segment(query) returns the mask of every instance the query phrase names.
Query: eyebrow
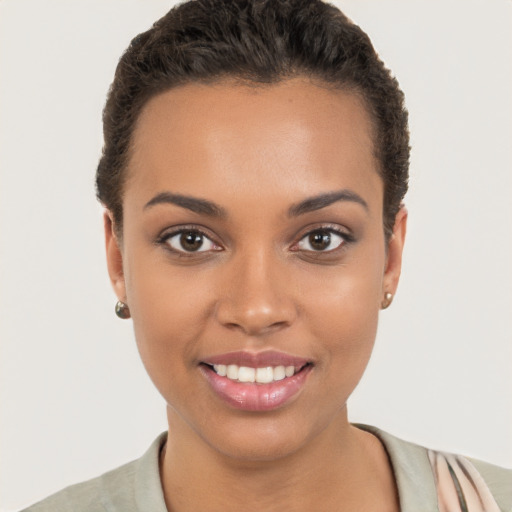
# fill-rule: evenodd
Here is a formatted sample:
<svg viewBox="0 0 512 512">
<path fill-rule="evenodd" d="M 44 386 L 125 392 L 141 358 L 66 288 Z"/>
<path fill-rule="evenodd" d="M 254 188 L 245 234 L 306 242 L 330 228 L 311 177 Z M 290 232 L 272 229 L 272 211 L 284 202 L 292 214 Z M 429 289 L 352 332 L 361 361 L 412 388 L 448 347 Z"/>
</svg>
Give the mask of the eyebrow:
<svg viewBox="0 0 512 512">
<path fill-rule="evenodd" d="M 196 213 L 213 217 L 221 218 L 226 216 L 226 211 L 221 207 L 210 201 L 203 199 L 179 194 L 175 194 L 168 192 L 161 192 L 145 204 L 143 209 L 145 210 L 159 204 L 172 204 L 187 209 Z"/>
<path fill-rule="evenodd" d="M 219 218 L 223 218 L 227 216 L 225 209 L 211 201 L 195 197 L 167 192 L 163 192 L 158 194 L 145 204 L 144 210 L 159 204 L 170 204 L 185 208 L 196 213 Z M 336 202 L 343 201 L 353 202 L 361 205 L 367 212 L 369 209 L 367 203 L 363 198 L 354 192 L 347 189 L 326 193 L 307 198 L 291 206 L 288 211 L 290 218 L 324 208 Z"/>
<path fill-rule="evenodd" d="M 300 202 L 290 207 L 287 214 L 291 217 L 297 216 L 324 208 L 334 203 L 341 201 L 346 201 L 359 204 L 368 212 L 369 210 L 368 205 L 364 199 L 356 193 L 347 189 L 331 192 L 307 198 Z"/>
</svg>

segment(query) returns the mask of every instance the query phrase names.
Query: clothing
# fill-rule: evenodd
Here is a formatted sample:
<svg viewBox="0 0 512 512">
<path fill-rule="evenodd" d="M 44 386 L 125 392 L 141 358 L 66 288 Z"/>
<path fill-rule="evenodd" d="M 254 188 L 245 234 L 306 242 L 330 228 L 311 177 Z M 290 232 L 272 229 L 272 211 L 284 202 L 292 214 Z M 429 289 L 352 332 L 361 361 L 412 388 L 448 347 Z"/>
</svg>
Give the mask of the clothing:
<svg viewBox="0 0 512 512">
<path fill-rule="evenodd" d="M 461 510 L 465 512 L 463 508 L 448 508 L 443 504 L 452 499 L 458 499 L 456 493 L 457 485 L 447 487 L 444 479 L 444 494 L 439 507 L 436 485 L 435 473 L 441 474 L 443 467 L 459 468 L 459 484 L 465 486 L 463 480 L 468 468 L 475 469 L 480 474 L 495 502 L 500 512 L 512 512 L 512 471 L 479 461 L 433 451 L 395 437 L 374 427 L 363 425 L 355 425 L 361 429 L 370 432 L 380 439 L 389 455 L 397 484 L 401 512 L 432 512 Z M 159 475 L 159 454 L 168 434 L 163 432 L 153 443 L 146 453 L 140 458 L 94 479 L 71 486 L 22 511 L 29 512 L 167 512 Z M 467 511 L 480 510 L 487 512 L 494 512 L 490 505 L 474 509 L 469 499 Z M 467 498 L 472 489 L 463 491 Z M 478 476 L 471 481 L 479 480 Z"/>
</svg>

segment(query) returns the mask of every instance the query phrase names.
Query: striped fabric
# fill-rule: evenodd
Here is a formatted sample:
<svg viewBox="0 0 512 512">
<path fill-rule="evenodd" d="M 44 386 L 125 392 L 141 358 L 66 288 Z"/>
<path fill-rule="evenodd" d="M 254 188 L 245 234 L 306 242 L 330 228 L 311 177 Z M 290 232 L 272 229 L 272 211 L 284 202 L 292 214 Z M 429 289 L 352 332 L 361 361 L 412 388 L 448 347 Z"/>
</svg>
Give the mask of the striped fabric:
<svg viewBox="0 0 512 512">
<path fill-rule="evenodd" d="M 500 512 L 500 509 L 480 474 L 470 462 L 464 457 L 431 450 L 428 450 L 428 455 L 435 477 L 439 508 L 439 512 Z"/>
</svg>

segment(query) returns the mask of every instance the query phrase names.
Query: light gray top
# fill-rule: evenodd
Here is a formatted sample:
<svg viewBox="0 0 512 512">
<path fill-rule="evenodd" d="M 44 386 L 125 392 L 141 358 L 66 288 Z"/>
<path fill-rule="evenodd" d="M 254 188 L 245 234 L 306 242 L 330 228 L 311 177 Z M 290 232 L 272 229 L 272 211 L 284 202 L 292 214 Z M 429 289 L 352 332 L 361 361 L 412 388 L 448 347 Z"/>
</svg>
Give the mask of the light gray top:
<svg viewBox="0 0 512 512">
<path fill-rule="evenodd" d="M 167 512 L 159 475 L 159 454 L 167 436 L 166 431 L 158 437 L 142 457 L 91 480 L 70 486 L 24 510 L 25 512 Z M 439 512 L 436 485 L 427 449 L 395 437 L 374 427 L 363 425 L 355 426 L 372 433 L 380 439 L 389 455 L 397 484 L 401 512 Z M 501 511 L 512 512 L 512 471 L 479 461 L 469 459 L 483 478 Z"/>
</svg>

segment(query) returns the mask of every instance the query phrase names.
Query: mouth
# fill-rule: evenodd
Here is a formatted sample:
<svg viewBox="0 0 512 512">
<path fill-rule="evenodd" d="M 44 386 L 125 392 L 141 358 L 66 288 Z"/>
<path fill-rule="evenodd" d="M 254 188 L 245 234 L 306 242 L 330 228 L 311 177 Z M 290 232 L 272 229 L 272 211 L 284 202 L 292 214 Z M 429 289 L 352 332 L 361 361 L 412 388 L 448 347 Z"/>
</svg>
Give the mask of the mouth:
<svg viewBox="0 0 512 512">
<path fill-rule="evenodd" d="M 303 370 L 312 363 L 307 363 L 298 367 L 293 365 L 283 366 L 285 365 L 258 367 L 240 366 L 233 364 L 220 364 L 208 365 L 215 373 L 221 377 L 226 377 L 227 379 L 241 383 L 246 383 L 267 384 L 280 381 L 292 377 Z"/>
<path fill-rule="evenodd" d="M 297 397 L 306 384 L 308 376 L 314 367 L 313 362 L 278 352 L 266 352 L 258 354 L 253 354 L 246 352 L 238 352 L 213 357 L 200 363 L 200 368 L 215 394 L 234 408 L 249 411 L 267 411 L 282 407 Z"/>
</svg>

